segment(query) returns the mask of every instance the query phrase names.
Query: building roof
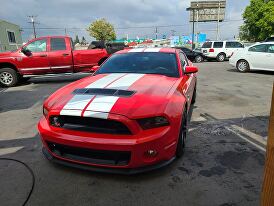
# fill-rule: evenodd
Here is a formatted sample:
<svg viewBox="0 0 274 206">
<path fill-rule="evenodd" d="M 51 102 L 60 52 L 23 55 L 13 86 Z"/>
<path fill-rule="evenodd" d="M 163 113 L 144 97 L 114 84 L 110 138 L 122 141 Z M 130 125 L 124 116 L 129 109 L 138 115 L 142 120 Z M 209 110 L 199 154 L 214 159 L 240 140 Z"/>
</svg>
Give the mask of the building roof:
<svg viewBox="0 0 274 206">
<path fill-rule="evenodd" d="M 1 19 L 0 18 L 0 23 L 2 23 L 2 22 L 14 25 L 20 27 L 20 26 L 14 23 Z"/>
</svg>

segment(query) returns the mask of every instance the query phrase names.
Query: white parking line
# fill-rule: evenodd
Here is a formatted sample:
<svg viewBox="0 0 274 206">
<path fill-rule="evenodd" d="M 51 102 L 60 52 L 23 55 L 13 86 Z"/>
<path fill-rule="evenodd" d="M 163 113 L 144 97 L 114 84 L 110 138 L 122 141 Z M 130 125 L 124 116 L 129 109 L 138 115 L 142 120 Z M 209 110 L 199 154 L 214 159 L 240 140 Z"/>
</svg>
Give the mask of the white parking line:
<svg viewBox="0 0 274 206">
<path fill-rule="evenodd" d="M 263 145 L 266 146 L 267 143 L 263 137 L 252 132 L 236 125 L 232 125 L 231 127 L 236 130 L 237 130 L 246 135 L 250 137 Z"/>
<path fill-rule="evenodd" d="M 225 128 L 239 137 L 244 140 L 251 144 L 257 148 L 264 152 L 266 152 L 266 148 L 263 147 L 255 143 L 242 135 L 236 130 L 227 126 Z"/>
</svg>

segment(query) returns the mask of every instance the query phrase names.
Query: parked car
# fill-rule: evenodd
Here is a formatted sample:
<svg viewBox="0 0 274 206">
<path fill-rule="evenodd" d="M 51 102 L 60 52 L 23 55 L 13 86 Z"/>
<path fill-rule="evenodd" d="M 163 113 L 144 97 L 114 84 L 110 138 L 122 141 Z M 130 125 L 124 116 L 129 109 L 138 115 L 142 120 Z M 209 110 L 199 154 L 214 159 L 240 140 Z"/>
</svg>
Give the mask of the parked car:
<svg viewBox="0 0 274 206">
<path fill-rule="evenodd" d="M 195 104 L 196 94 L 197 74 L 198 68 L 189 63 L 184 53 L 177 49 L 165 48 L 139 48 L 124 50 L 117 52 L 104 62 L 94 75 L 74 82 L 57 91 L 44 102 L 43 109 L 44 114 L 38 125 L 39 132 L 43 143 L 43 153 L 49 160 L 70 166 L 103 172 L 124 173 L 130 174 L 142 172 L 162 167 L 172 162 L 175 158 L 183 155 L 186 142 L 188 117 L 191 104 Z M 98 69 L 98 65 L 93 69 Z"/>
<path fill-rule="evenodd" d="M 268 38 L 264 41 L 267 42 L 274 42 L 274 36 Z"/>
<path fill-rule="evenodd" d="M 195 61 L 197 63 L 203 62 L 206 58 L 206 57 L 203 53 L 198 51 L 194 51 L 185 47 L 175 47 L 178 49 L 182 50 L 186 55 L 189 60 L 193 62 Z"/>
<path fill-rule="evenodd" d="M 203 54 L 209 59 L 215 59 L 220 62 L 222 62 L 226 60 L 228 58 L 230 58 L 233 53 L 244 48 L 244 45 L 239 42 L 235 41 L 207 41 L 209 42 L 205 42 L 202 47 Z"/>
<path fill-rule="evenodd" d="M 106 49 L 109 54 L 112 54 L 116 52 L 124 49 L 128 47 L 123 43 L 115 42 L 96 41 L 92 41 L 88 47 L 88 49 Z"/>
<path fill-rule="evenodd" d="M 245 49 L 241 51 L 235 52 L 231 58 L 230 57 L 229 63 L 238 69 L 238 71 L 243 72 L 247 72 L 251 70 L 263 70 L 274 71 L 274 42 L 266 42 L 262 43 L 258 43 Z"/>
<path fill-rule="evenodd" d="M 49 36 L 45 37 L 41 37 L 30 41 L 16 51 L 0 53 L 0 84 L 7 87 L 14 86 L 27 75 L 40 75 L 52 73 L 66 73 L 85 72 L 89 72 L 93 66 L 102 64 L 111 54 L 104 48 L 97 48 L 89 50 L 74 50 L 73 44 L 71 38 L 66 36 Z"/>
</svg>

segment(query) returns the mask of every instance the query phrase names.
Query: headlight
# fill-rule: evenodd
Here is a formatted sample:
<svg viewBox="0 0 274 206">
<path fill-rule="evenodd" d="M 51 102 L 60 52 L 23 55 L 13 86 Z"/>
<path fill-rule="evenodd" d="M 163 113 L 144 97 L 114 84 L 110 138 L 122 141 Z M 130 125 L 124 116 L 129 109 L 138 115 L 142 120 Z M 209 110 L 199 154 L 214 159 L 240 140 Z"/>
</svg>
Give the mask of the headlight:
<svg viewBox="0 0 274 206">
<path fill-rule="evenodd" d="M 147 130 L 145 129 L 150 129 L 164 126 L 168 126 L 169 124 L 168 120 L 164 117 L 159 116 L 159 117 L 146 118 L 137 120 L 137 121 L 142 128 L 142 129 Z"/>
<path fill-rule="evenodd" d="M 48 109 L 44 107 L 43 108 L 43 114 L 47 119 L 48 113 Z"/>
</svg>

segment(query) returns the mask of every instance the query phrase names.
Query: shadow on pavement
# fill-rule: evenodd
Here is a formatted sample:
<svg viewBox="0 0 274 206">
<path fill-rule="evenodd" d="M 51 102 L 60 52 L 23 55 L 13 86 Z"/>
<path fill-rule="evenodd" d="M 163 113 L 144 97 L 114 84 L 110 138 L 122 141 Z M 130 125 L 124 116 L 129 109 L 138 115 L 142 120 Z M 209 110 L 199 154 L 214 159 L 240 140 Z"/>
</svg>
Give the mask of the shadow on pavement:
<svg viewBox="0 0 274 206">
<path fill-rule="evenodd" d="M 154 205 L 155 202 L 160 205 L 258 205 L 261 188 L 264 160 L 264 153 L 227 130 L 224 125 L 235 124 L 241 125 L 243 121 L 247 130 L 257 126 L 250 124 L 259 120 L 263 123 L 258 127 L 266 127 L 268 117 L 249 117 L 245 119 L 208 120 L 204 122 L 190 122 L 190 127 L 185 154 L 182 159 L 177 160 L 167 167 L 143 174 L 129 176 L 95 173 L 53 164 L 48 162 L 41 153 L 41 143 L 38 135 L 25 139 L 0 141 L 1 148 L 25 147 L 14 153 L 0 156 L 16 158 L 25 162 L 33 169 L 36 179 L 36 184 L 29 205 L 84 205 Z M 30 185 L 30 177 L 22 167 L 11 162 L 0 162 L 0 175 L 1 189 L 0 202 L 4 205 L 17 205 L 22 202 Z M 10 196 L 16 190 L 16 196 Z"/>
</svg>

